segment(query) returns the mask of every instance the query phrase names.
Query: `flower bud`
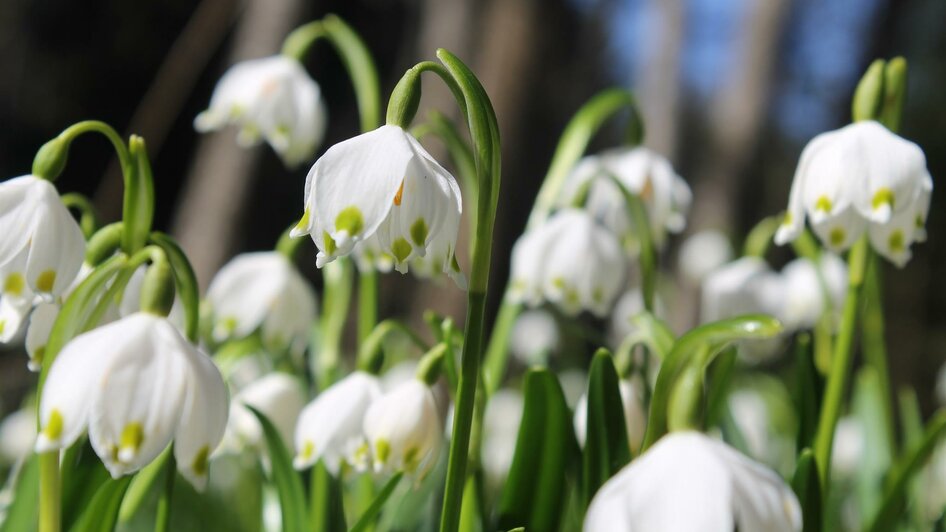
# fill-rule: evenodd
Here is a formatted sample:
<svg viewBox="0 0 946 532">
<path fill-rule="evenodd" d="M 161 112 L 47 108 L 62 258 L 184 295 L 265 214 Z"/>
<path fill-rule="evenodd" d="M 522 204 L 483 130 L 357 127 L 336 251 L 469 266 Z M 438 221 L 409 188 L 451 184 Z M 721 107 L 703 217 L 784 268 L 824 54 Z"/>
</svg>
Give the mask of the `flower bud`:
<svg viewBox="0 0 946 532">
<path fill-rule="evenodd" d="M 62 172 L 66 166 L 69 153 L 70 143 L 57 136 L 43 145 L 38 151 L 34 159 L 32 171 L 33 175 L 51 181 L 56 180 Z"/>
</svg>

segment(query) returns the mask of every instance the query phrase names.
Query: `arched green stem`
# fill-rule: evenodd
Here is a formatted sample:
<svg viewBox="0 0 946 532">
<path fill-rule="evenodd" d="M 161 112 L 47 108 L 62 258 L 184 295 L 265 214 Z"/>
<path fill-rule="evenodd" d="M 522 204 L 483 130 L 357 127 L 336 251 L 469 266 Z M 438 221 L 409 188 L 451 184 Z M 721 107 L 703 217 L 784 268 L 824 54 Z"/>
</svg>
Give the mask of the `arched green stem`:
<svg viewBox="0 0 946 532">
<path fill-rule="evenodd" d="M 151 233 L 149 240 L 149 244 L 159 247 L 165 254 L 173 270 L 176 292 L 184 308 L 185 320 L 185 333 L 189 341 L 196 344 L 199 336 L 200 314 L 199 288 L 195 272 L 187 257 L 175 239 L 166 234 L 156 231 Z"/>
<path fill-rule="evenodd" d="M 624 89 L 612 88 L 600 92 L 581 107 L 572 118 L 563 132 L 531 212 L 527 226 L 527 230 L 538 226 L 548 218 L 558 199 L 568 174 L 585 152 L 590 141 L 606 122 L 621 111 L 628 110 L 632 113 L 626 136 L 631 145 L 638 144 L 643 136 L 643 124 L 636 106 L 636 99 L 633 92 Z M 508 359 L 508 342 L 514 324 L 521 310 L 521 305 L 509 301 L 505 296 L 493 326 L 484 361 L 484 376 L 487 394 L 491 395 L 501 385 Z M 507 280 L 507 295 L 509 285 Z"/>
<path fill-rule="evenodd" d="M 275 251 L 281 254 L 291 262 L 294 260 L 297 253 L 302 244 L 307 240 L 303 237 L 291 237 L 291 231 L 302 221 L 297 221 L 285 230 L 281 235 L 275 247 Z"/>
<path fill-rule="evenodd" d="M 75 210 L 79 213 L 79 224 L 85 238 L 88 239 L 97 231 L 98 227 L 96 213 L 91 201 L 83 195 L 78 193 L 73 192 L 61 195 L 61 200 L 66 207 Z"/>
<path fill-rule="evenodd" d="M 360 345 L 356 363 L 358 369 L 369 373 L 376 374 L 380 371 L 382 365 L 383 343 L 390 334 L 396 331 L 403 334 L 420 349 L 426 351 L 429 347 L 426 342 L 405 324 L 392 318 L 379 323 Z"/>
<path fill-rule="evenodd" d="M 644 307 L 647 312 L 653 313 L 657 278 L 656 250 L 654 245 L 649 218 L 643 200 L 637 195 L 629 191 L 620 179 L 612 174 L 608 174 L 608 178 L 617 186 L 623 196 L 628 214 L 638 234 L 640 250 L 639 255 L 639 262 L 641 273 L 642 291 Z"/>
</svg>

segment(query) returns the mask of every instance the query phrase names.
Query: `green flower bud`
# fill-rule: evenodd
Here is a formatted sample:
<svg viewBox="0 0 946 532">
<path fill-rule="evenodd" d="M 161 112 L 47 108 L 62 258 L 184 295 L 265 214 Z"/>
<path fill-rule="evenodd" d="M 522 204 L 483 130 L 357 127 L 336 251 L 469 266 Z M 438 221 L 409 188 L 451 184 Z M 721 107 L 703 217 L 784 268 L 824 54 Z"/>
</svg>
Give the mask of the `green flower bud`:
<svg viewBox="0 0 946 532">
<path fill-rule="evenodd" d="M 38 177 L 51 181 L 55 181 L 63 171 L 67 162 L 70 143 L 60 137 L 56 137 L 43 145 L 38 151 L 34 159 L 32 170 L 32 174 Z"/>
<path fill-rule="evenodd" d="M 885 68 L 885 61 L 878 59 L 871 64 L 858 84 L 853 97 L 852 106 L 852 121 L 876 120 L 881 111 L 884 102 Z"/>
</svg>

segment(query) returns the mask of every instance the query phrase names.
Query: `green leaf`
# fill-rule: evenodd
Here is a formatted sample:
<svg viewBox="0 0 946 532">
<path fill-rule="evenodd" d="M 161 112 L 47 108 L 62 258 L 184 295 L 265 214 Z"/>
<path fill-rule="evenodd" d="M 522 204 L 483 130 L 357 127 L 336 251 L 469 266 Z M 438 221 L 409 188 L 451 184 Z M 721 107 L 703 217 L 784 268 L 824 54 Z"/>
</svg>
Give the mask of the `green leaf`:
<svg viewBox="0 0 946 532">
<path fill-rule="evenodd" d="M 86 438 L 82 438 L 67 449 L 63 455 L 61 473 L 62 523 L 64 529 L 70 528 L 79 518 L 88 506 L 100 487 L 112 479 Z"/>
<path fill-rule="evenodd" d="M 342 499 L 342 488 L 339 481 L 330 474 L 321 459 L 312 470 L 310 497 L 309 529 L 313 532 L 343 532 L 347 530 Z"/>
<path fill-rule="evenodd" d="M 122 237 L 122 247 L 125 252 L 130 255 L 141 249 L 146 243 L 150 234 L 154 211 L 154 190 L 152 172 L 144 140 L 140 137 L 133 135 L 129 141 L 129 152 L 131 160 L 131 167 L 123 169 L 125 174 L 125 186 L 122 219 L 125 225 Z"/>
<path fill-rule="evenodd" d="M 619 379 L 610 354 L 602 348 L 595 354 L 590 367 L 587 401 L 586 437 L 582 460 L 582 490 L 585 507 L 589 504 L 594 495 L 603 483 L 629 462 L 631 458 L 623 407 L 619 386 Z"/>
<path fill-rule="evenodd" d="M 799 423 L 796 446 L 800 449 L 811 446 L 817 429 L 821 391 L 821 380 L 815 365 L 812 349 L 811 336 L 807 334 L 800 334 L 795 336 L 794 355 L 794 381 L 792 390 L 794 407 L 798 415 Z"/>
<path fill-rule="evenodd" d="M 671 391 L 683 370 L 701 350 L 706 353 L 704 360 L 697 361 L 705 365 L 712 361 L 717 354 L 730 343 L 742 339 L 769 338 L 781 331 L 781 324 L 774 317 L 763 315 L 746 315 L 710 323 L 693 329 L 678 339 L 665 359 L 658 375 L 650 406 L 650 413 L 642 450 L 645 450 L 667 432 L 667 412 Z"/>
<path fill-rule="evenodd" d="M 283 532 L 302 532 L 306 531 L 305 522 L 306 518 L 305 495 L 301 479 L 293 467 L 292 460 L 286 447 L 282 441 L 278 431 L 266 416 L 251 406 L 245 405 L 257 418 L 261 424 L 269 453 L 272 479 L 275 484 L 280 501 L 283 527 Z"/>
<path fill-rule="evenodd" d="M 39 462 L 37 454 L 32 454 L 23 462 L 12 483 L 12 500 L 6 509 L 6 518 L 0 524 L 0 532 L 18 532 L 36 529 L 38 525 L 37 512 L 39 493 Z"/>
<path fill-rule="evenodd" d="M 799 456 L 792 482 L 792 487 L 801 505 L 804 525 L 803 532 L 820 532 L 822 527 L 822 496 L 817 467 L 814 454 L 810 448 L 805 448 Z"/>
<path fill-rule="evenodd" d="M 70 529 L 71 532 L 112 532 L 115 526 L 122 500 L 131 481 L 132 476 L 125 476 L 116 480 L 110 479 L 101 485 L 88 505 L 75 523 Z"/>
<path fill-rule="evenodd" d="M 570 466 L 576 463 L 578 454 L 571 417 L 562 389 L 555 375 L 546 369 L 533 369 L 526 374 L 524 388 L 524 409 L 515 451 L 507 482 L 499 506 L 499 527 L 505 529 L 522 526 L 533 532 L 557 530 L 565 504 L 566 474 Z"/>
<path fill-rule="evenodd" d="M 363 532 L 373 525 L 378 515 L 392 493 L 403 476 L 403 472 L 398 472 L 389 479 L 370 505 L 351 529 L 350 532 Z"/>
</svg>

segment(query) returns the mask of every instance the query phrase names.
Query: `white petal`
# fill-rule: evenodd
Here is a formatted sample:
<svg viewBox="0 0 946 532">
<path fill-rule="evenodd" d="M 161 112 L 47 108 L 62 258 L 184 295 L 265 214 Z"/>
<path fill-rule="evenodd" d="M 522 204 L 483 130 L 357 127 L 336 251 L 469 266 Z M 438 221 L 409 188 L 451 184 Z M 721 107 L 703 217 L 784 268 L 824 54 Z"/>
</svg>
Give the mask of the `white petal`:
<svg viewBox="0 0 946 532">
<path fill-rule="evenodd" d="M 36 190 L 51 185 L 43 180 L 31 175 L 26 175 L 4 181 L 0 185 L 0 226 L 3 230 L 0 234 L 0 266 L 4 265 L 16 255 L 26 248 L 30 239 L 35 218 Z"/>
<path fill-rule="evenodd" d="M 294 353 L 301 353 L 306 347 L 311 329 L 316 319 L 317 306 L 315 294 L 312 288 L 292 264 L 285 261 L 288 266 L 288 271 L 280 294 L 270 307 L 270 311 L 264 319 L 261 332 L 265 344 L 279 349 L 289 347 Z"/>
<path fill-rule="evenodd" d="M 424 475 L 436 460 L 443 438 L 443 431 L 435 400 L 429 387 L 415 379 L 399 386 L 373 402 L 365 414 L 363 428 L 373 455 L 375 471 L 395 471 L 402 470 L 409 474 Z"/>
<path fill-rule="evenodd" d="M 289 278 L 292 273 L 292 266 L 283 256 L 275 252 L 253 252 L 239 255 L 226 264 L 214 278 L 208 289 L 207 298 L 214 312 L 214 325 L 213 336 L 216 341 L 222 341 L 228 338 L 239 338 L 247 336 L 261 326 L 267 315 L 275 306 L 279 305 Z"/>
<path fill-rule="evenodd" d="M 71 285 L 83 262 L 85 251 L 85 239 L 78 224 L 62 203 L 53 186 L 47 183 L 46 187 L 42 188 L 37 204 L 35 227 L 30 245 L 30 252 L 26 267 L 27 279 L 32 289 L 38 293 L 47 293 L 58 295 Z"/>
<path fill-rule="evenodd" d="M 26 335 L 25 346 L 30 359 L 29 367 L 31 371 L 39 371 L 42 366 L 42 361 L 45 349 L 60 309 L 58 305 L 44 302 L 37 305 L 33 310 L 30 316 L 30 321 Z"/>
<path fill-rule="evenodd" d="M 825 247 L 836 253 L 840 253 L 848 249 L 863 233 L 866 228 L 867 223 L 854 207 L 849 206 L 844 209 L 823 217 L 819 221 L 812 220 L 812 228 Z"/>
<path fill-rule="evenodd" d="M 678 267 L 685 278 L 695 285 L 699 284 L 709 273 L 733 259 L 733 249 L 728 237 L 719 231 L 707 230 L 695 234 L 686 239 L 681 246 L 678 258 Z"/>
<path fill-rule="evenodd" d="M 0 300 L 0 343 L 8 343 L 17 338 L 23 324 L 31 309 L 31 302 L 9 297 L 2 297 Z"/>
</svg>

